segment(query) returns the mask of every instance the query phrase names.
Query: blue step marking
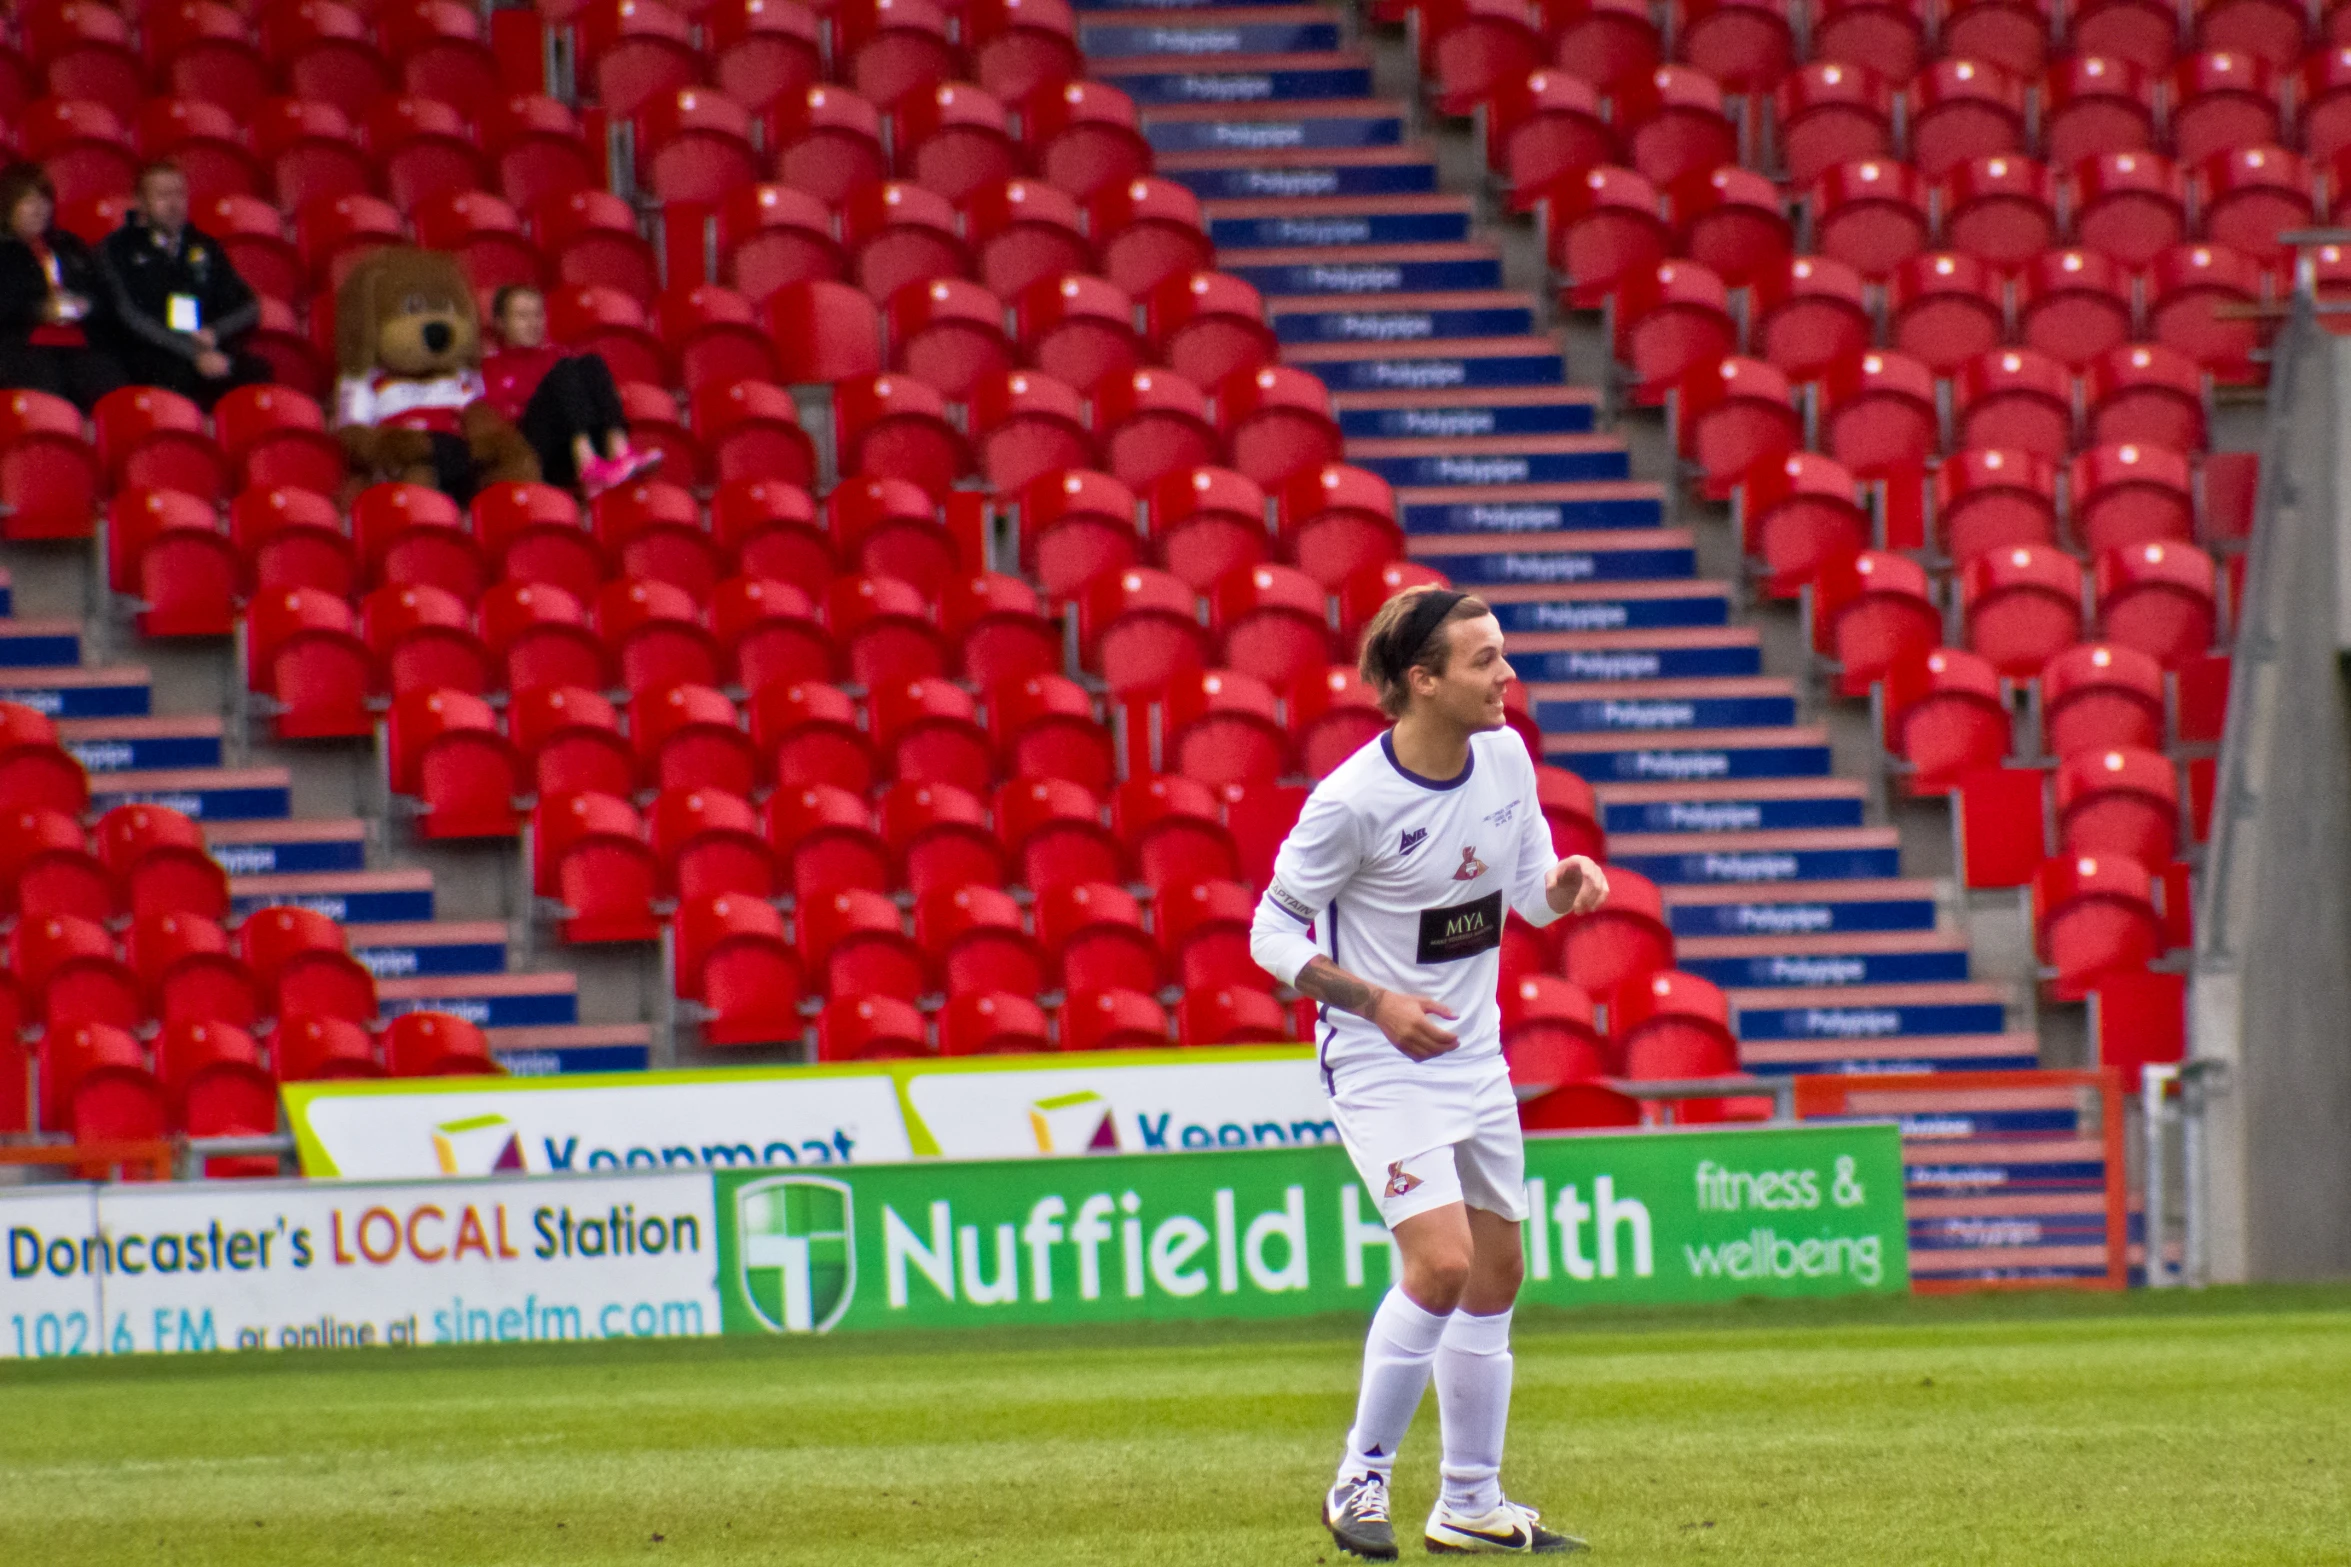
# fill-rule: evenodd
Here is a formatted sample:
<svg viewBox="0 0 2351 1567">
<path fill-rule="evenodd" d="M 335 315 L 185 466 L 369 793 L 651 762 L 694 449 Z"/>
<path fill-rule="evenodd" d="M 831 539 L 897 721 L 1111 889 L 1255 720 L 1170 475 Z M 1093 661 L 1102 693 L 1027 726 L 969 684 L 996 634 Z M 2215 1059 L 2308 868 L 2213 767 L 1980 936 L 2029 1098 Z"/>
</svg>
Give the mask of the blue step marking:
<svg viewBox="0 0 2351 1567">
<path fill-rule="evenodd" d="M 1654 495 L 1584 499 L 1458 502 L 1409 502 L 1403 507 L 1402 526 L 1407 534 L 1447 534 L 1489 532 L 1501 535 L 1554 531 L 1578 531 L 1661 526 L 1663 519 L 1663 499 Z"/>
<path fill-rule="evenodd" d="M 506 972 L 507 950 L 504 942 L 460 943 L 388 943 L 354 948 L 353 955 L 379 979 L 491 974 Z"/>
<path fill-rule="evenodd" d="M 101 814 L 123 804 L 149 804 L 167 807 L 199 820 L 273 820 L 291 816 L 290 788 L 276 787 L 227 787 L 186 790 L 142 790 L 110 791 L 103 786 L 102 778 L 93 780 L 93 810 Z"/>
<path fill-rule="evenodd" d="M 1436 292 L 1501 287 L 1500 262 L 1490 257 L 1454 260 L 1409 260 L 1393 262 L 1312 262 L 1269 264 L 1227 264 L 1223 270 L 1250 283 L 1264 295 L 1341 293 Z"/>
<path fill-rule="evenodd" d="M 1203 200 L 1290 197 L 1294 198 L 1434 194 L 1438 188 L 1435 164 L 1424 162 L 1351 165 L 1210 168 L 1161 171 L 1161 177 L 1188 188 Z"/>
<path fill-rule="evenodd" d="M 144 736 L 135 738 L 78 740 L 65 747 L 92 773 L 215 767 L 221 766 L 221 743 L 218 736 Z"/>
<path fill-rule="evenodd" d="M 212 856 L 232 876 L 365 870 L 365 845 L 358 840 L 296 841 L 281 843 L 241 843 L 217 846 Z"/>
<path fill-rule="evenodd" d="M 232 912 L 237 919 L 267 906 L 290 906 L 315 910 L 343 923 L 387 923 L 428 921 L 434 918 L 434 896 L 430 889 L 407 890 L 378 890 L 330 893 L 258 895 L 249 894 L 232 897 Z"/>
<path fill-rule="evenodd" d="M 127 681 L 117 684 L 96 685 L 0 687 L 0 700 L 21 705 L 54 719 L 69 719 L 149 716 L 151 709 L 151 688 L 145 683 Z"/>
<path fill-rule="evenodd" d="M 1562 385 L 1567 376 L 1561 355 L 1546 353 L 1457 356 L 1401 356 L 1393 358 L 1302 362 L 1297 366 L 1320 378 L 1333 392 L 1358 391 L 1429 390 Z"/>
<path fill-rule="evenodd" d="M 1525 335 L 1533 330 L 1533 311 L 1521 305 L 1397 312 L 1370 308 L 1350 310 L 1276 311 L 1273 323 L 1277 339 L 1284 343 L 1361 342 L 1407 342 L 1434 339 Z"/>
<path fill-rule="evenodd" d="M 1079 29 L 1081 52 L 1098 57 L 1167 56 L 1190 58 L 1219 54 L 1261 54 L 1327 52 L 1341 47 L 1341 30 L 1335 22 L 1304 20 L 1293 22 L 1258 22 L 1221 25 L 1197 22 L 1171 22 L 1163 25 L 1087 24 Z"/>
<path fill-rule="evenodd" d="M 1684 597 L 1617 600 L 1601 599 L 1496 604 L 1492 606 L 1504 632 L 1645 630 L 1727 626 L 1729 601 L 1719 593 Z"/>
<path fill-rule="evenodd" d="M 1617 802 L 1601 807 L 1602 825 L 1610 834 L 1742 831 L 1858 827 L 1864 824 L 1864 802 L 1858 798 L 1829 797 L 1804 799 Z M 1525 667 L 1517 654 L 1509 657 L 1515 669 Z"/>
<path fill-rule="evenodd" d="M 1250 247 L 1353 246 L 1376 244 L 1449 243 L 1470 238 L 1469 215 L 1461 212 L 1422 212 L 1211 218 L 1207 225 L 1210 238 L 1218 247 Z"/>
<path fill-rule="evenodd" d="M 1612 855 L 1611 863 L 1625 865 L 1661 884 L 1767 883 L 1788 881 L 1855 880 L 1896 876 L 1900 870 L 1898 849 L 1886 848 L 1712 852 L 1674 855 Z"/>
<path fill-rule="evenodd" d="M 1567 653 L 1511 653 L 1508 664 L 1525 681 L 1608 679 L 1704 679 L 1732 674 L 1763 674 L 1763 648 L 1750 644 L 1725 648 L 1577 648 Z M 1607 832 L 1668 832 L 1660 827 L 1618 827 L 1610 817 Z M 1846 822 L 1801 822 L 1802 827 L 1846 827 Z M 1860 815 L 1855 815 L 1852 826 L 1860 828 Z M 1706 832 L 1729 832 L 1711 826 Z M 1673 829 L 1677 832 L 1696 832 L 1692 829 Z"/>
<path fill-rule="evenodd" d="M 2102 1213 L 2077 1215 L 1956 1217 L 1912 1220 L 1908 1227 L 1912 1251 L 1970 1250 L 2003 1246 L 2103 1245 L 2106 1229 Z"/>
<path fill-rule="evenodd" d="M 1859 1041 L 1896 1040 L 1903 1036 L 1938 1036 L 2003 1033 L 2005 1026 L 2004 1008 L 1996 1002 L 1742 1008 L 1737 1015 L 1739 1038 L 1751 1041 L 1825 1039 Z"/>
<path fill-rule="evenodd" d="M 1589 402 L 1560 402 L 1520 406 L 1464 404 L 1399 408 L 1353 408 L 1340 411 L 1338 420 L 1342 435 L 1348 438 L 1455 438 L 1501 435 L 1538 435 L 1588 433 L 1595 428 L 1595 409 Z"/>
<path fill-rule="evenodd" d="M 1814 901 L 1765 901 L 1718 904 L 1680 904 L 1668 908 L 1668 924 L 1676 936 L 1817 934 L 1874 931 L 1923 931 L 1935 928 L 1936 911 L 1932 898 L 1911 899 L 1837 899 Z"/>
<path fill-rule="evenodd" d="M 1873 954 L 1797 954 L 1728 958 L 1680 958 L 1679 967 L 1725 988 L 1747 988 L 1963 981 L 1969 978 L 1967 952 L 1957 950 L 1913 953 Z"/>
<path fill-rule="evenodd" d="M 1144 120 L 1144 138 L 1157 153 L 1230 151 L 1327 150 L 1401 146 L 1404 139 L 1404 123 L 1400 115 L 1363 115 L 1308 116 L 1295 119 L 1199 120 Z"/>
<path fill-rule="evenodd" d="M 1396 486 L 1478 485 L 1573 482 L 1630 478 L 1631 474 L 1628 452 L 1606 449 L 1585 452 L 1514 455 L 1489 454 L 1351 458 L 1355 465 L 1380 475 Z"/>
<path fill-rule="evenodd" d="M 1438 569 L 1459 584 L 1574 583 L 1609 581 L 1644 581 L 1695 576 L 1695 551 L 1691 548 L 1631 548 L 1620 550 L 1499 551 L 1471 554 L 1415 555 L 1414 562 Z"/>
<path fill-rule="evenodd" d="M 408 998 L 382 1001 L 380 1011 L 387 1017 L 426 1010 L 447 1013 L 484 1028 L 561 1025 L 577 1023 L 577 996 L 570 993 L 526 993 L 483 997 L 476 996 Z"/>
<path fill-rule="evenodd" d="M 614 1072 L 641 1072 L 649 1069 L 649 1047 L 642 1045 L 532 1047 L 493 1051 L 494 1058 L 513 1076 L 538 1076 Z"/>
<path fill-rule="evenodd" d="M 1832 775 L 1830 749 L 1825 746 L 1801 745 L 1724 748 L 1663 746 L 1600 752 L 1551 752 L 1546 759 L 1571 769 L 1590 782 L 1685 781 L 1694 779 L 1824 777 Z"/>
<path fill-rule="evenodd" d="M 74 667 L 82 660 L 78 632 L 33 632 L 0 624 L 0 665 L 23 668 L 44 667 Z"/>
<path fill-rule="evenodd" d="M 1924 1196 L 2095 1190 L 2104 1187 L 2104 1166 L 2100 1160 L 2061 1160 L 2018 1162 L 1973 1158 L 1936 1161 L 1913 1158 L 1906 1153 L 1905 1185 L 1909 1195 Z"/>
<path fill-rule="evenodd" d="M 1680 698 L 1607 698 L 1536 702 L 1533 712 L 1539 727 L 1547 732 L 1636 731 L 1781 727 L 1795 723 L 1795 702 L 1792 696 L 1764 695 Z"/>
<path fill-rule="evenodd" d="M 13 615 L 13 589 L 12 582 L 0 582 L 0 618 L 5 618 Z"/>
<path fill-rule="evenodd" d="M 1209 104 L 1252 104 L 1327 99 L 1358 99 L 1372 96 L 1372 73 L 1368 67 L 1349 66 L 1261 71 L 1175 70 L 1135 72 L 1095 77 L 1127 93 L 1138 106 Z"/>
<path fill-rule="evenodd" d="M 2075 1135 L 2081 1130 L 2079 1113 L 2067 1108 L 2004 1111 L 1950 1110 L 1921 1111 L 1896 1117 L 1903 1137 L 1988 1138 L 2063 1135 Z M 1817 1117 L 1821 1122 L 1866 1121 L 1870 1117 Z"/>
</svg>

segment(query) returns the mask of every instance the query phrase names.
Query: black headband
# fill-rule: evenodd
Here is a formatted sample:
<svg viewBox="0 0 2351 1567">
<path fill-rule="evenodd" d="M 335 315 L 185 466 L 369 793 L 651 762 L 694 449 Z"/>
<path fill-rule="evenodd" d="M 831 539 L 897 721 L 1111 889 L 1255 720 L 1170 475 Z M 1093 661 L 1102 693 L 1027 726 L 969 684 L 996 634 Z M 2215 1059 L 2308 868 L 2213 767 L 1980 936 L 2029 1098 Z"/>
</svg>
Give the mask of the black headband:
<svg viewBox="0 0 2351 1567">
<path fill-rule="evenodd" d="M 1416 595 L 1410 608 L 1392 633 L 1386 651 L 1387 676 L 1391 683 L 1403 684 L 1417 655 L 1458 604 L 1468 597 L 1466 593 L 1444 588 L 1431 588 Z"/>
</svg>

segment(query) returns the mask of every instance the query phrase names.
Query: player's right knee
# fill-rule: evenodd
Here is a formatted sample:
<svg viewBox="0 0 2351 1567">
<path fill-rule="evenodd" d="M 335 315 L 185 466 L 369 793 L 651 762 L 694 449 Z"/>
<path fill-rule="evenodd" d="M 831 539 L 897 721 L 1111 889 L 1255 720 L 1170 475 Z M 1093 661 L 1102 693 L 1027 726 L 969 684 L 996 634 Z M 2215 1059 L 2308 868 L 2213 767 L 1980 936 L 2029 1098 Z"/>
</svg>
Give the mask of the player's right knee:
<svg viewBox="0 0 2351 1567">
<path fill-rule="evenodd" d="M 1407 1269 L 1406 1292 L 1422 1308 L 1433 1313 L 1450 1312 L 1457 1307 L 1470 1279 L 1472 1261 L 1466 1251 L 1458 1255 L 1448 1253 L 1416 1259 Z"/>
</svg>

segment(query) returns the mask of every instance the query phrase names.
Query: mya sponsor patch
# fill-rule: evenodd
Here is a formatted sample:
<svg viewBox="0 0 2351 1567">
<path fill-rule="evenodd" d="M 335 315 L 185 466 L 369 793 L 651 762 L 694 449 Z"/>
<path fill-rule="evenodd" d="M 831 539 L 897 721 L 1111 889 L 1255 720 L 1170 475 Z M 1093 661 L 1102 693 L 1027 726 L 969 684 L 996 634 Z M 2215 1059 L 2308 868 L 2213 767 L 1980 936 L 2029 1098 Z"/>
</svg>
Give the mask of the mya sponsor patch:
<svg viewBox="0 0 2351 1567">
<path fill-rule="evenodd" d="M 1417 961 L 1424 964 L 1459 961 L 1499 947 L 1503 920 L 1501 892 L 1497 891 L 1473 901 L 1423 910 L 1420 919 Z"/>
</svg>

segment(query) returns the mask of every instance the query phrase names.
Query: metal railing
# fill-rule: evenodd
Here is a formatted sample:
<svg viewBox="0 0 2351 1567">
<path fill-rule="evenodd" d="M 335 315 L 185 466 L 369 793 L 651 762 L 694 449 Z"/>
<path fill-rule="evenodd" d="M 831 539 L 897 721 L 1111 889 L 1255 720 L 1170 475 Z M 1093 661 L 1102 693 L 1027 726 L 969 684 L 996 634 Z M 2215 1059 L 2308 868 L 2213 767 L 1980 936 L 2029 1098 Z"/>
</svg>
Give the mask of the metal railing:
<svg viewBox="0 0 2351 1567">
<path fill-rule="evenodd" d="M 2225 1064 L 2216 1060 L 2190 1060 L 2177 1063 L 2148 1064 L 2142 1069 L 2141 1110 L 2144 1252 L 2146 1286 L 2203 1288 L 2210 1281 L 2209 1196 L 2206 1184 L 2206 1107 L 2225 1080 Z M 2175 1178 L 2180 1196 L 2180 1255 L 2175 1267 L 2170 1254 L 2170 1196 Z M 2178 1160 L 2175 1168 L 2168 1129 L 2177 1126 Z"/>
</svg>

